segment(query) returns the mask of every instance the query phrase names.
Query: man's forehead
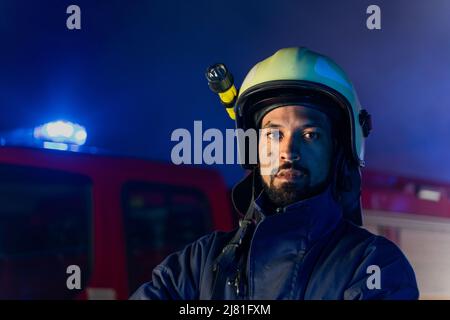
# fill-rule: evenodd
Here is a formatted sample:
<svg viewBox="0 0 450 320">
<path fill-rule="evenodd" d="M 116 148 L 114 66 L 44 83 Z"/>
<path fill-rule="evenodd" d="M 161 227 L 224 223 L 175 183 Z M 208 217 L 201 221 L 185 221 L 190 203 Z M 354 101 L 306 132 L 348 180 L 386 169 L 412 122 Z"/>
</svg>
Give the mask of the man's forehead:
<svg viewBox="0 0 450 320">
<path fill-rule="evenodd" d="M 277 125 L 294 124 L 306 125 L 329 126 L 329 120 L 326 114 L 320 111 L 308 106 L 296 105 L 287 106 L 279 107 L 269 112 L 263 117 L 262 122 L 262 127 L 266 127 L 272 125 Z"/>
</svg>

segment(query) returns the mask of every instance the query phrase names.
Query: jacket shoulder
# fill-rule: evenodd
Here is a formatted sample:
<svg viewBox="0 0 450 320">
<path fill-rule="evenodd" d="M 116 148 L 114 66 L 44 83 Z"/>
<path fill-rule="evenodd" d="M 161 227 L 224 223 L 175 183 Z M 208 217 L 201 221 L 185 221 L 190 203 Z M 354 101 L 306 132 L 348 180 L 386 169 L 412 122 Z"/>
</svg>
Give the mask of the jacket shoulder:
<svg viewBox="0 0 450 320">
<path fill-rule="evenodd" d="M 354 245 L 353 249 L 348 251 L 349 256 L 357 257 L 352 265 L 352 277 L 349 282 L 349 287 L 346 292 L 344 298 L 349 299 L 417 299 L 419 294 L 417 287 L 416 278 L 412 267 L 407 258 L 398 246 L 390 240 L 382 236 L 376 235 L 361 227 L 357 226 L 351 222 L 347 222 L 346 230 L 343 242 L 347 237 Z M 375 288 L 369 289 L 367 283 L 368 279 L 378 272 L 380 273 L 380 282 L 379 289 Z"/>
<path fill-rule="evenodd" d="M 391 255 L 404 257 L 406 258 L 398 246 L 392 241 L 382 236 L 376 235 L 369 231 L 363 227 L 358 226 L 349 221 L 344 222 L 343 242 L 348 241 L 353 244 L 355 249 L 359 249 L 361 253 L 368 254 L 375 250 L 379 250 L 384 252 L 382 253 L 388 253 Z"/>
<path fill-rule="evenodd" d="M 385 261 L 400 260 L 409 266 L 410 266 L 406 257 L 398 246 L 392 241 L 382 236 L 376 235 L 364 228 L 356 225 L 348 221 L 344 221 L 344 231 L 341 239 L 338 244 L 347 250 L 347 252 L 352 255 L 357 256 L 361 259 L 365 259 L 371 257 L 375 260 Z"/>
<path fill-rule="evenodd" d="M 167 256 L 162 262 L 153 269 L 152 276 L 149 282 L 142 285 L 131 297 L 131 299 L 149 299 L 153 300 L 182 299 L 198 299 L 201 280 L 205 269 L 215 258 L 221 251 L 224 245 L 230 240 L 235 231 L 228 232 L 214 231 L 185 246 L 184 248 Z"/>
<path fill-rule="evenodd" d="M 166 257 L 159 265 L 155 267 L 154 272 L 159 270 L 164 273 L 169 274 L 190 272 L 193 273 L 194 282 L 198 287 L 205 266 L 211 263 L 220 253 L 228 241 L 230 241 L 234 234 L 234 231 L 225 232 L 223 231 L 214 231 L 201 237 L 195 241 L 187 245 L 181 250 L 173 253 Z"/>
<path fill-rule="evenodd" d="M 418 295 L 417 285 L 413 269 L 399 247 L 391 241 L 381 236 L 376 235 L 344 219 L 329 240 L 323 251 L 315 269 L 307 293 L 307 298 L 314 299 L 417 299 Z M 380 289 L 372 289 L 370 284 L 373 279 L 374 270 L 380 274 Z"/>
</svg>

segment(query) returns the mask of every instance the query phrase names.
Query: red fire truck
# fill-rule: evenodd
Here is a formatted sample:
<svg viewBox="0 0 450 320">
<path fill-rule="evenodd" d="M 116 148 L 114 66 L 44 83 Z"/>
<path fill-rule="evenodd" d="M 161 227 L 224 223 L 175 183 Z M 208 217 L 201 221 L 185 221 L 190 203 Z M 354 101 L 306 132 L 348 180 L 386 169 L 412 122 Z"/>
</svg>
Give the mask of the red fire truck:
<svg viewBox="0 0 450 320">
<path fill-rule="evenodd" d="M 218 229 L 228 230 L 232 228 L 232 216 L 226 186 L 220 175 L 211 170 L 153 162 L 144 160 L 33 148 L 13 147 L 0 147 L 0 299 L 126 299 L 141 284 L 149 280 L 153 267 L 169 254 L 210 231 Z M 66 282 L 69 276 L 67 268 L 73 265 L 78 266 L 81 272 L 81 289 L 69 290 Z"/>
</svg>

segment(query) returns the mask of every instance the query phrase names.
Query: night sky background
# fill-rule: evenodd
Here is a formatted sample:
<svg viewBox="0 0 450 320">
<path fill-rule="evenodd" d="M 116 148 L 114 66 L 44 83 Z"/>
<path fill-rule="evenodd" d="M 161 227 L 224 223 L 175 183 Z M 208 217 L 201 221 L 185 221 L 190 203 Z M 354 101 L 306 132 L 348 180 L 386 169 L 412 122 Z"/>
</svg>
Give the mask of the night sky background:
<svg viewBox="0 0 450 320">
<path fill-rule="evenodd" d="M 368 168 L 415 177 L 423 177 L 450 183 L 450 0 L 411 1 L 401 0 L 377 1 L 353 0 L 329 1 L 288 1 L 284 0 L 230 1 L 156 1 L 134 0 L 126 1 L 0 0 L 0 131 L 28 128 L 56 119 L 67 119 L 84 125 L 88 131 L 88 144 L 120 154 L 170 162 L 170 152 L 175 143 L 170 141 L 171 132 L 178 127 L 193 130 L 193 120 L 203 120 L 203 128 L 234 128 L 215 95 L 209 91 L 204 75 L 207 66 L 216 62 L 224 62 L 230 67 L 238 86 L 253 65 L 283 47 L 303 46 L 330 56 L 347 71 L 357 90 L 361 103 L 373 116 L 374 129 L 366 144 L 366 162 Z M 66 9 L 71 3 L 81 7 L 82 29 L 73 31 L 66 29 Z M 366 9 L 371 3 L 381 7 L 381 30 L 367 30 L 366 25 Z M 216 165 L 230 185 L 242 176 L 242 169 L 237 165 Z"/>
</svg>

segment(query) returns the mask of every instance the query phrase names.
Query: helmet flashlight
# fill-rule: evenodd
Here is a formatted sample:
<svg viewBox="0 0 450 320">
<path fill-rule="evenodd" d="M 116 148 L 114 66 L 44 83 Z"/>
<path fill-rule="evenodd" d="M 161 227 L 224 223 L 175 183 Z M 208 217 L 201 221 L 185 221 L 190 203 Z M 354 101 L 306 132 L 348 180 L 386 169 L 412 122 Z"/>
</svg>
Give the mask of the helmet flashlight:
<svg viewBox="0 0 450 320">
<path fill-rule="evenodd" d="M 234 85 L 234 80 L 232 74 L 228 70 L 224 64 L 219 63 L 213 65 L 208 68 L 205 75 L 208 81 L 208 86 L 214 93 L 218 94 L 221 102 L 225 107 L 228 114 L 231 119 L 235 120 L 234 104 L 235 104 L 237 96 L 237 91 Z"/>
</svg>

